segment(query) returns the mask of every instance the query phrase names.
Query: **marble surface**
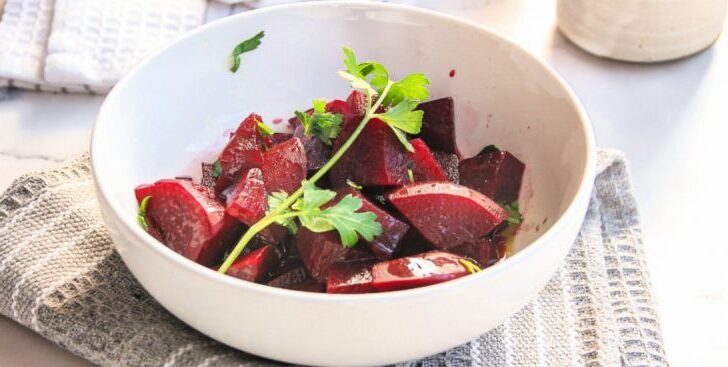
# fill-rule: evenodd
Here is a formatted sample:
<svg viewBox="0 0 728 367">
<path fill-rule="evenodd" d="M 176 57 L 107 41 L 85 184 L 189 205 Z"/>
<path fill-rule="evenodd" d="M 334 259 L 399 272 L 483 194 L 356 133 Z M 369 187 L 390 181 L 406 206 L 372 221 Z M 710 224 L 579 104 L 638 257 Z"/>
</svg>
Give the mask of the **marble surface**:
<svg viewBox="0 0 728 367">
<path fill-rule="evenodd" d="M 728 254 L 728 244 L 722 232 L 724 207 L 728 204 L 724 191 L 728 145 L 724 143 L 728 134 L 728 39 L 722 36 L 712 48 L 693 57 L 673 62 L 649 65 L 621 63 L 597 58 L 578 49 L 557 32 L 555 26 L 555 0 L 491 0 L 481 7 L 463 7 L 452 11 L 507 35 L 551 64 L 574 89 L 585 105 L 594 125 L 599 145 L 623 150 L 629 159 L 635 193 L 641 208 L 646 249 L 661 318 L 668 357 L 674 366 L 728 366 Z M 87 150 L 90 133 L 102 97 L 46 94 L 0 89 L 0 191 L 18 175 L 33 170 L 52 166 Z M 0 317 L 0 366 L 83 366 L 89 365 L 9 320 Z"/>
</svg>

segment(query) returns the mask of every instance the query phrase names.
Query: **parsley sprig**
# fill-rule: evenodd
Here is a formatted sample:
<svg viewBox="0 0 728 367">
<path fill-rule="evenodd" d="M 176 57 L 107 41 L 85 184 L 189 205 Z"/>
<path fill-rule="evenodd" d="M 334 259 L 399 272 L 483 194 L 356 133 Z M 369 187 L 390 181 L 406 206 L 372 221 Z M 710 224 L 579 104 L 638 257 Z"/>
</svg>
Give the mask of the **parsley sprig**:
<svg viewBox="0 0 728 367">
<path fill-rule="evenodd" d="M 499 204 L 507 211 L 508 215 L 506 219 L 507 223 L 516 225 L 522 223 L 522 216 L 520 212 L 519 207 L 518 201 L 515 201 L 509 204 L 502 202 Z"/>
<path fill-rule="evenodd" d="M 313 109 L 311 115 L 305 112 L 295 111 L 294 113 L 301 123 L 304 129 L 304 135 L 309 136 L 312 134 L 328 145 L 332 145 L 332 140 L 340 135 L 343 118 L 342 114 L 335 114 L 326 111 L 326 103 L 324 100 L 316 99 L 312 101 Z"/>
<path fill-rule="evenodd" d="M 244 41 L 243 41 L 234 48 L 231 55 L 232 60 L 232 64 L 230 69 L 234 74 L 239 69 L 240 65 L 240 54 L 254 50 L 261 44 L 261 40 L 265 34 L 263 30 L 254 36 Z"/>
<path fill-rule="evenodd" d="M 398 81 L 391 80 L 385 66 L 375 62 L 357 63 L 356 57 L 350 49 L 344 48 L 344 64 L 347 71 L 340 71 L 339 75 L 350 82 L 352 87 L 364 91 L 367 101 L 365 114 L 353 132 L 323 167 L 303 183 L 301 187 L 289 196 L 282 193 L 274 193 L 269 196 L 269 211 L 263 218 L 249 228 L 217 271 L 224 274 L 229 268 L 256 234 L 271 224 L 277 223 L 287 226 L 290 230 L 295 231 L 295 218 L 299 220 L 301 225 L 315 232 L 337 230 L 344 246 L 349 247 L 357 243 L 359 236 L 368 240 L 381 233 L 381 225 L 377 222 L 374 213 L 368 212 L 362 213 L 356 211 L 362 207 L 361 200 L 348 195 L 339 201 L 336 205 L 321 210 L 322 206 L 332 200 L 335 195 L 332 191 L 319 189 L 315 185 L 351 147 L 371 119 L 380 119 L 390 126 L 402 143 L 410 152 L 414 150 L 407 140 L 406 133 L 415 134 L 420 133 L 423 112 L 414 110 L 418 103 L 430 96 L 427 87 L 430 83 L 423 74 L 411 74 Z M 313 121 L 317 111 L 321 114 L 325 113 L 325 105 L 321 102 L 314 102 L 314 112 L 309 120 L 301 114 L 298 116 L 305 128 L 308 123 L 309 133 L 334 139 L 334 123 L 325 123 Z M 384 112 L 376 113 L 381 107 L 389 108 Z"/>
</svg>

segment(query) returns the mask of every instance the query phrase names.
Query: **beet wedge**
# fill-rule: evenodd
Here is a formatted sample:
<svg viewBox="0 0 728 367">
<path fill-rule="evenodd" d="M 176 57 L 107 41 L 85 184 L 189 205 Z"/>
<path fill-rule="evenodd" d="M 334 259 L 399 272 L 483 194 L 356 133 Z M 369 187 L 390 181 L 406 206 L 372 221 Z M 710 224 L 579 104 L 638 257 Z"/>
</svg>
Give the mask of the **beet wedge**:
<svg viewBox="0 0 728 367">
<path fill-rule="evenodd" d="M 317 281 L 325 281 L 331 267 L 337 263 L 346 260 L 350 249 L 343 247 L 341 243 L 337 231 L 332 231 L 317 233 L 313 232 L 304 227 L 300 227 L 297 232 L 295 242 L 297 251 L 309 274 Z"/>
<path fill-rule="evenodd" d="M 293 137 L 293 138 L 274 146 L 264 154 L 263 159 L 262 170 L 265 187 L 268 193 L 283 191 L 290 194 L 296 191 L 300 186 L 302 181 L 306 178 L 307 170 L 307 160 L 304 147 L 299 138 Z"/>
<path fill-rule="evenodd" d="M 437 151 L 432 151 L 433 155 L 440 165 L 445 171 L 449 181 L 458 184 L 459 182 L 459 162 L 460 160 L 456 154 L 449 153 Z"/>
<path fill-rule="evenodd" d="M 427 145 L 423 140 L 418 138 L 411 141 L 410 142 L 414 149 L 414 152 L 408 152 L 407 154 L 412 163 L 412 167 L 413 177 L 415 182 L 435 181 L 449 181 L 448 175 L 447 173 L 437 160 Z"/>
<path fill-rule="evenodd" d="M 217 179 L 215 186 L 215 191 L 219 194 L 226 188 L 235 182 L 237 178 L 246 172 L 251 168 L 260 168 L 263 162 L 264 140 L 258 129 L 257 123 L 263 121 L 259 115 L 252 113 L 246 118 L 241 123 L 220 155 L 219 159 L 221 170 L 220 175 Z"/>
<path fill-rule="evenodd" d="M 431 244 L 440 249 L 446 249 L 477 241 L 491 231 L 508 217 L 506 210 L 482 194 L 466 187 L 447 182 L 436 182 L 407 185 L 388 194 L 387 198 L 397 209 Z"/>
<path fill-rule="evenodd" d="M 476 262 L 481 268 L 485 268 L 490 265 L 491 251 L 493 244 L 491 237 L 487 237 L 477 241 L 449 249 L 453 253 L 466 257 Z"/>
<path fill-rule="evenodd" d="M 478 191 L 498 202 L 510 203 L 518 199 L 525 167 L 523 163 L 510 153 L 506 151 L 488 151 L 477 156 L 461 161 L 459 166 L 460 178 L 460 183 Z"/>
<path fill-rule="evenodd" d="M 226 273 L 227 275 L 252 282 L 259 282 L 263 281 L 268 273 L 277 263 L 278 257 L 274 247 L 270 245 L 266 245 L 251 252 L 241 257 L 235 261 Z"/>
<path fill-rule="evenodd" d="M 351 187 L 341 189 L 337 190 L 337 196 L 331 203 L 337 202 L 346 195 L 350 195 L 361 200 L 363 205 L 357 212 L 373 212 L 377 217 L 377 221 L 382 225 L 382 234 L 376 237 L 370 242 L 359 239 L 381 260 L 388 260 L 397 249 L 400 242 L 410 228 L 407 224 L 399 220 L 367 199 L 361 192 Z M 355 249 L 361 246 L 357 246 L 351 249 Z"/>
<path fill-rule="evenodd" d="M 422 103 L 417 107 L 424 112 L 421 131 L 419 136 L 434 150 L 442 151 L 460 156 L 456 143 L 455 127 L 454 104 L 452 97 L 446 97 Z"/>
<path fill-rule="evenodd" d="M 243 227 L 237 220 L 225 213 L 224 207 L 211 196 L 208 190 L 187 180 L 165 179 L 150 185 L 143 185 L 136 188 L 134 192 L 139 203 L 145 196 L 151 196 L 146 210 L 148 222 L 154 229 L 165 245 L 180 254 L 202 265 L 208 266 L 225 251 L 228 246 L 241 234 Z"/>
<path fill-rule="evenodd" d="M 415 288 L 440 283 L 464 276 L 470 273 L 460 261 L 464 258 L 444 251 L 432 251 L 409 257 L 405 257 L 375 264 L 372 268 L 372 279 L 371 286 L 378 291 L 391 291 Z"/>
<path fill-rule="evenodd" d="M 226 199 L 226 207 L 225 212 L 248 226 L 252 225 L 265 216 L 268 206 L 267 202 L 268 192 L 265 187 L 263 180 L 263 174 L 261 169 L 253 168 L 240 178 L 237 183 L 224 192 Z M 284 239 L 287 234 L 287 228 L 274 224 L 262 230 L 258 235 L 265 243 L 275 244 Z"/>
<path fill-rule="evenodd" d="M 383 187 L 399 186 L 408 182 L 407 173 L 407 156 L 406 151 L 389 126 L 379 119 L 371 119 L 363 130 L 361 134 L 337 163 L 330 171 L 330 179 L 332 187 L 336 188 L 345 187 L 347 178 L 361 185 Z M 335 153 L 352 134 L 361 118 L 353 120 L 347 120 L 344 124 L 342 131 L 335 143 L 333 152 Z"/>
<path fill-rule="evenodd" d="M 327 280 L 326 293 L 370 293 L 376 291 L 372 285 L 372 277 L 371 268 L 374 262 L 370 261 L 357 261 L 353 262 L 347 262 L 335 264 L 330 270 Z"/>
</svg>

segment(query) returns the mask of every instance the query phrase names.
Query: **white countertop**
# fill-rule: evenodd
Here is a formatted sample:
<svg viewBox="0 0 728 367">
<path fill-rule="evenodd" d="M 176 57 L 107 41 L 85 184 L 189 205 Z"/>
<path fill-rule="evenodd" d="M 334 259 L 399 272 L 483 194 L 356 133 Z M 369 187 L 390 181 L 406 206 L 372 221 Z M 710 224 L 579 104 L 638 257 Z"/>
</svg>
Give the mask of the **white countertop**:
<svg viewBox="0 0 728 367">
<path fill-rule="evenodd" d="M 728 203 L 725 192 L 728 127 L 728 39 L 724 36 L 710 49 L 688 59 L 653 65 L 626 64 L 597 58 L 583 52 L 567 41 L 555 29 L 554 0 L 523 0 L 519 1 L 492 1 L 481 10 L 460 11 L 463 16 L 482 23 L 508 36 L 544 59 L 563 75 L 582 100 L 595 128 L 598 145 L 621 149 L 628 156 L 636 196 L 641 208 L 646 251 L 661 318 L 668 359 L 676 366 L 728 366 L 728 244 L 723 238 L 723 209 Z M 98 96 L 58 95 L 0 89 L 0 190 L 4 190 L 16 176 L 29 171 L 52 166 L 86 151 L 96 112 L 103 98 Z M 84 366 L 88 364 L 7 319 L 0 317 L 0 366 Z"/>
</svg>

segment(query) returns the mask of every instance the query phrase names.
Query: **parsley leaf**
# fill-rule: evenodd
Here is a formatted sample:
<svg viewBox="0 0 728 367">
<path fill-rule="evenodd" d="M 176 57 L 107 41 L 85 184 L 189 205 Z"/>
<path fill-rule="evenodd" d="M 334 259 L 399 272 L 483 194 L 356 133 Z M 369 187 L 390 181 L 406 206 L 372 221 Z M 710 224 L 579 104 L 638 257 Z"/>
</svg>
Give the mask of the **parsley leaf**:
<svg viewBox="0 0 728 367">
<path fill-rule="evenodd" d="M 269 207 L 267 214 L 278 209 L 288 197 L 287 193 L 283 191 L 278 191 L 280 192 L 275 192 L 269 195 L 267 199 L 268 209 Z M 291 234 L 295 234 L 297 231 L 297 227 L 294 218 L 286 218 L 275 221 L 276 223 L 287 228 Z M 283 214 L 292 212 L 290 209 L 284 209 Z"/>
<path fill-rule="evenodd" d="M 482 155 L 493 152 L 499 152 L 500 150 L 496 145 L 492 145 L 492 144 L 483 148 L 478 154 L 478 155 Z"/>
<path fill-rule="evenodd" d="M 151 199 L 151 196 L 145 196 L 141 201 L 139 206 L 138 213 L 138 217 L 137 217 L 139 225 L 147 232 L 149 228 L 148 223 L 146 217 L 147 217 L 146 212 L 149 200 Z"/>
<path fill-rule="evenodd" d="M 263 30 L 254 36 L 242 42 L 235 47 L 232 52 L 232 64 L 230 70 L 234 73 L 239 69 L 240 63 L 240 54 L 254 50 L 261 44 L 261 40 L 265 34 Z"/>
<path fill-rule="evenodd" d="M 407 99 L 419 101 L 425 101 L 430 95 L 427 85 L 429 85 L 429 81 L 422 72 L 408 75 L 402 79 L 393 83 L 383 102 L 383 105 L 388 106 L 396 106 L 404 100 Z"/>
<path fill-rule="evenodd" d="M 414 183 L 415 181 L 415 180 L 412 168 L 411 170 L 409 167 L 407 170 L 407 176 L 410 183 Z"/>
<path fill-rule="evenodd" d="M 270 127 L 261 121 L 256 121 L 257 127 L 260 134 L 264 137 L 269 136 L 273 136 L 274 132 Z"/>
<path fill-rule="evenodd" d="M 278 214 L 289 217 L 276 222 L 291 228 L 293 220 L 290 214 L 295 213 L 303 226 L 314 232 L 325 232 L 333 230 L 338 230 L 343 247 L 352 247 L 357 243 L 360 236 L 370 242 L 374 236 L 382 234 L 382 227 L 376 220 L 376 215 L 372 212 L 357 212 L 363 205 L 362 200 L 348 195 L 333 206 L 322 210 L 321 206 L 331 201 L 337 195 L 334 191 L 318 188 L 309 180 L 302 183 L 303 193 L 302 198 L 298 200 L 289 208 Z M 270 195 L 268 201 L 270 212 L 275 210 L 289 196 L 281 191 Z"/>
<path fill-rule="evenodd" d="M 212 179 L 217 180 L 220 176 L 222 173 L 222 169 L 221 162 L 218 160 L 217 160 L 213 163 L 211 175 Z"/>
<path fill-rule="evenodd" d="M 424 112 L 420 110 L 415 110 L 418 104 L 416 100 L 405 99 L 386 112 L 374 115 L 391 127 L 399 140 L 409 152 L 414 152 L 414 149 L 407 139 L 406 133 L 415 134 L 419 134 L 421 129 Z"/>
<path fill-rule="evenodd" d="M 506 222 L 510 224 L 520 224 L 522 221 L 522 216 L 519 210 L 519 205 L 517 201 L 515 201 L 509 204 L 500 202 L 500 204 L 508 213 L 508 218 L 506 218 Z"/>
<path fill-rule="evenodd" d="M 311 115 L 305 112 L 295 111 L 294 113 L 301 123 L 304 129 L 304 134 L 308 136 L 312 134 L 321 140 L 327 145 L 331 145 L 333 140 L 340 134 L 343 121 L 343 115 L 331 113 L 326 111 L 326 101 L 317 99 L 312 101 L 313 107 L 313 111 Z"/>
<path fill-rule="evenodd" d="M 372 212 L 357 212 L 362 206 L 362 200 L 349 195 L 348 194 L 335 205 L 321 212 L 322 218 L 332 224 L 339 233 L 343 247 L 353 247 L 358 241 L 359 235 L 368 241 L 372 241 L 374 236 L 382 234 L 382 226 L 377 220 L 376 214 Z"/>
</svg>

